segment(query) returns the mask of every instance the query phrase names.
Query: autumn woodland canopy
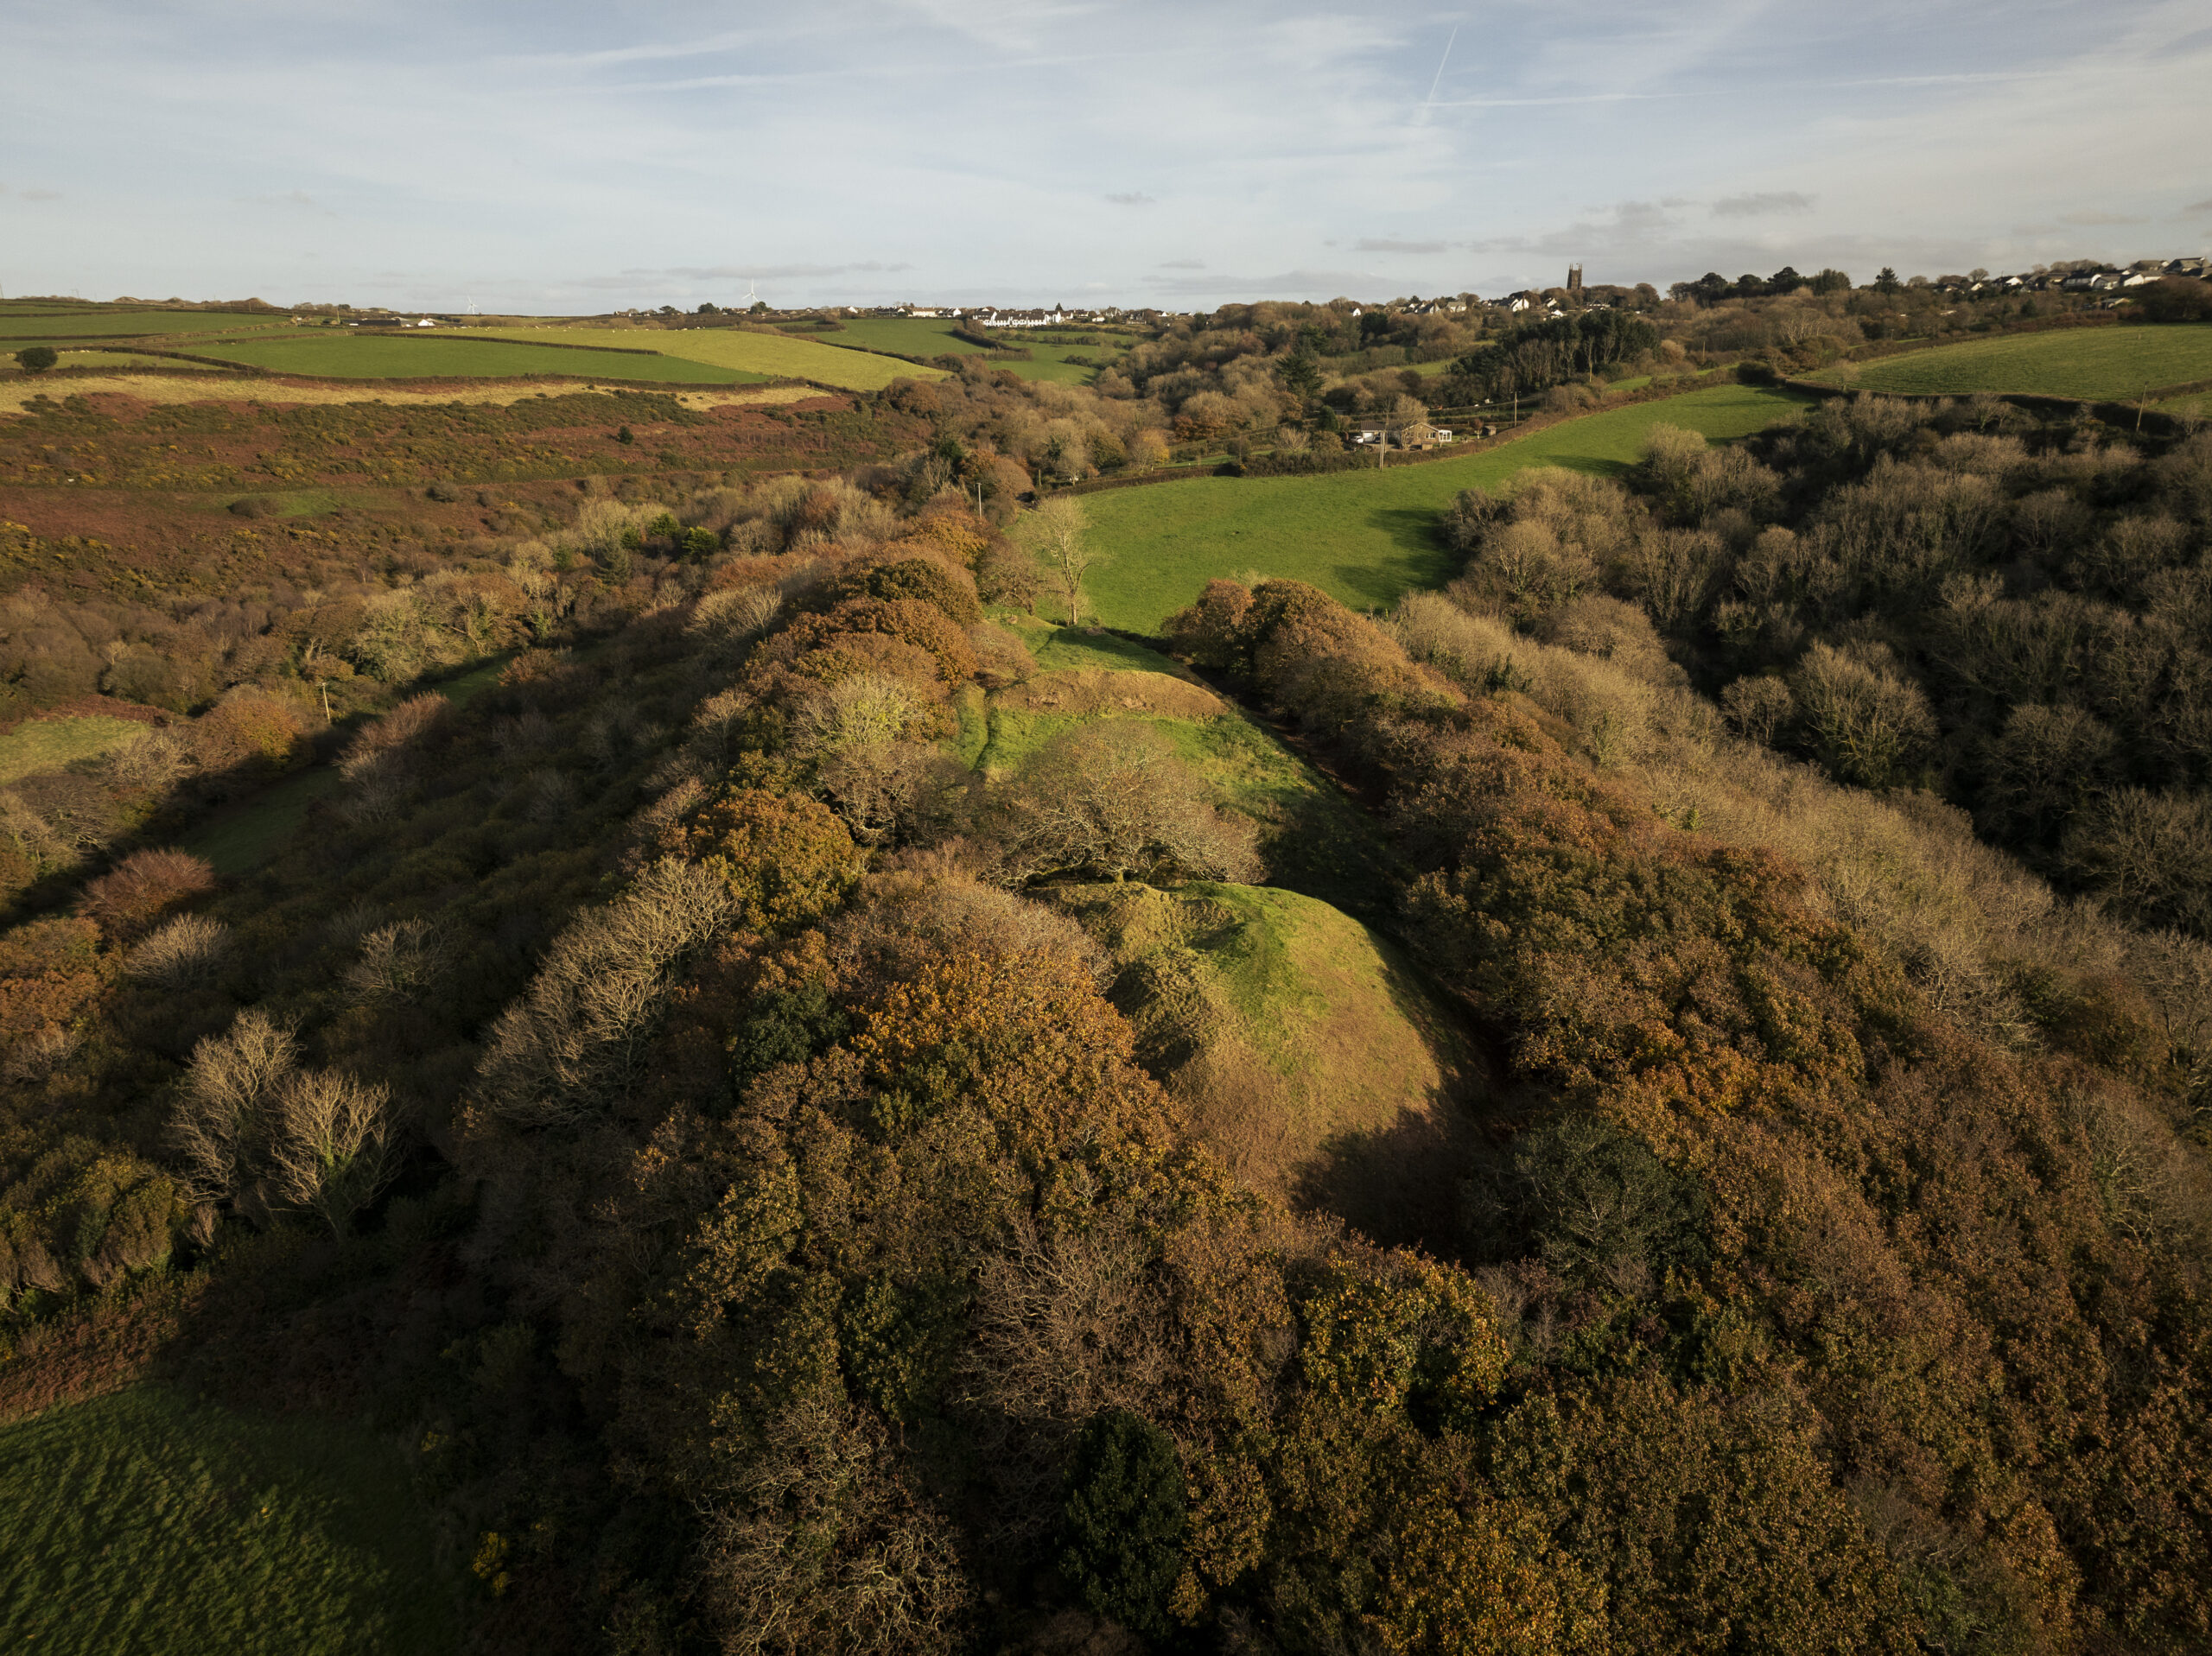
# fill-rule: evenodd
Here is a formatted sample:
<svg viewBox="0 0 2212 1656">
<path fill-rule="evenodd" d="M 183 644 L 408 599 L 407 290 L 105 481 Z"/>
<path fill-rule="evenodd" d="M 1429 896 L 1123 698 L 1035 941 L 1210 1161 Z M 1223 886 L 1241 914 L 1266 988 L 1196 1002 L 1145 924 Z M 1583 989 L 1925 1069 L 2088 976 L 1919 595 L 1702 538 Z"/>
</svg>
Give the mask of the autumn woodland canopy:
<svg viewBox="0 0 2212 1656">
<path fill-rule="evenodd" d="M 574 392 L 500 404 L 158 403 L 51 384 L 0 427 L 0 663 L 17 733 L 98 718 L 102 740 L 0 786 L 0 1375 L 11 1416 L 142 1381 L 238 1408 L 360 1420 L 404 1450 L 468 1647 L 489 1651 L 1484 1653 L 2188 1653 L 2212 1631 L 2212 438 L 2177 416 L 2009 401 L 1828 397 L 1739 445 L 1662 426 L 1624 475 L 1530 469 L 1445 515 L 1452 581 L 1361 614 L 1244 547 L 1141 639 L 1086 631 L 1083 491 L 1199 447 L 1232 468 L 1330 453 L 1344 423 L 1396 408 L 1529 404 L 1566 419 L 1623 380 L 1793 377 L 1909 326 L 1920 296 L 1832 287 L 1620 300 L 1553 323 L 1258 305 L 1154 327 L 1086 384 L 1022 381 L 974 352 L 938 381 L 702 411 L 661 390 Z"/>
</svg>

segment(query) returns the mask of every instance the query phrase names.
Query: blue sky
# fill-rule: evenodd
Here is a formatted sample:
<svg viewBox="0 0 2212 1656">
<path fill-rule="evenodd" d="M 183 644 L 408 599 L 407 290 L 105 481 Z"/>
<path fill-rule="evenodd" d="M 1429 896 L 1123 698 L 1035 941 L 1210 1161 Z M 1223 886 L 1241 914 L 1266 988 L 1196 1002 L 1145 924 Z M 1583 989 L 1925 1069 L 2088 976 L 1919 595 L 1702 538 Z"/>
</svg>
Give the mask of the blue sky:
<svg viewBox="0 0 2212 1656">
<path fill-rule="evenodd" d="M 957 300 L 1204 307 L 1234 299 L 1484 292 L 1560 282 L 1574 258 L 1593 282 L 1838 264 L 1864 281 L 1882 263 L 1908 274 L 2212 251 L 2212 6 L 2204 0 L 1858 0 L 1428 6 L 856 0 L 777 6 L 648 3 L 353 6 L 302 0 L 73 0 L 67 6 L 13 7 L 0 30 L 0 282 L 10 294 L 220 297 L 555 312 L 760 295 L 786 304 Z"/>
</svg>

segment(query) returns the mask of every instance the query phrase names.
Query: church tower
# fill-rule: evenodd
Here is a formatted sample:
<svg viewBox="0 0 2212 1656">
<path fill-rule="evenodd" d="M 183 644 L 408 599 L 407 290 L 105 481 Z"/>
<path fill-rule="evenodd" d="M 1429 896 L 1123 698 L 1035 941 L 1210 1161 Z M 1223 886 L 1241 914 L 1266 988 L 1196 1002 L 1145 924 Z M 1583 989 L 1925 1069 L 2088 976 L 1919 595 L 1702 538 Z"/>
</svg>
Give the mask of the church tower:
<svg viewBox="0 0 2212 1656">
<path fill-rule="evenodd" d="M 1570 264 L 1567 282 L 1567 289 L 1569 294 L 1578 295 L 1583 291 L 1584 284 L 1582 266 L 1578 263 Z"/>
</svg>

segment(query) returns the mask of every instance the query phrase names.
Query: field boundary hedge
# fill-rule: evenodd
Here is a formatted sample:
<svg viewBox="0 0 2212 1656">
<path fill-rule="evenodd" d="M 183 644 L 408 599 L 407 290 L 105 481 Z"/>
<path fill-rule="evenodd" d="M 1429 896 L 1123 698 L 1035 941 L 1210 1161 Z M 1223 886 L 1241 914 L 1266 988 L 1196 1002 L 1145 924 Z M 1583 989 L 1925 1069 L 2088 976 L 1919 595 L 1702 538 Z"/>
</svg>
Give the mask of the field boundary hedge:
<svg viewBox="0 0 2212 1656">
<path fill-rule="evenodd" d="M 2083 415 L 2109 425 L 2133 424 L 2147 432 L 2164 436 L 2183 435 L 2189 423 L 2182 418 L 2142 405 L 2152 398 L 2188 395 L 2202 390 L 2212 390 L 2212 380 L 2201 380 L 2145 390 L 2140 402 L 2064 397 L 2039 393 L 1884 391 L 1796 378 L 1777 378 L 1774 383 L 1781 388 L 1827 399 L 1860 396 L 1912 403 L 1960 402 L 1976 396 L 1988 396 L 2030 412 L 2045 415 Z"/>
<path fill-rule="evenodd" d="M 1610 394 L 1592 407 L 1568 411 L 1533 412 L 1515 423 L 1504 423 L 1496 436 L 1471 439 L 1427 451 L 1391 451 L 1397 456 L 1383 466 L 1346 467 L 1342 470 L 1395 470 L 1408 466 L 1443 461 L 1488 450 L 1560 424 L 1636 404 L 1664 401 L 1729 383 L 1742 383 L 1723 370 L 1687 384 Z M 1077 495 L 1205 477 L 1240 477 L 1247 475 L 1232 461 L 1166 468 L 1136 476 L 1090 479 L 1048 492 L 1053 495 Z M 1777 389 L 1797 390 L 1793 382 L 1779 380 L 1770 382 Z"/>
</svg>

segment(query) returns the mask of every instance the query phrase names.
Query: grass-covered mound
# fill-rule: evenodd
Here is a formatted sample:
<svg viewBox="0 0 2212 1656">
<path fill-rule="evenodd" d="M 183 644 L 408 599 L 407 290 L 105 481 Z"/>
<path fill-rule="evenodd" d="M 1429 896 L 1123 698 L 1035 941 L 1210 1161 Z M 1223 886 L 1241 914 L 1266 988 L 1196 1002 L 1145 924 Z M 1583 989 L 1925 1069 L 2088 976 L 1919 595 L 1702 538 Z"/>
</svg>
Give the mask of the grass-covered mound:
<svg viewBox="0 0 2212 1656">
<path fill-rule="evenodd" d="M 451 1604 L 434 1570 L 429 1521 L 397 1453 L 358 1429 L 327 1421 L 252 1419 L 155 1386 L 48 1412 L 0 1431 L 0 1534 L 6 1535 L 8 1589 L 0 1595 L 0 1646 L 62 1655 L 76 1653 L 433 1653 L 454 1648 Z"/>
<path fill-rule="evenodd" d="M 1396 949 L 1357 921 L 1318 899 L 1269 887 L 1205 882 L 1165 891 L 1132 883 L 1065 887 L 1056 897 L 1111 954 L 1119 973 L 1111 997 L 1135 1028 L 1140 1060 L 1185 1107 L 1191 1127 L 1243 1181 L 1292 1200 L 1341 1213 L 1370 1234 L 1389 1237 L 1433 1234 L 1450 1221 L 1450 1179 L 1473 1084 L 1470 1056 L 1449 1015 Z"/>
</svg>

